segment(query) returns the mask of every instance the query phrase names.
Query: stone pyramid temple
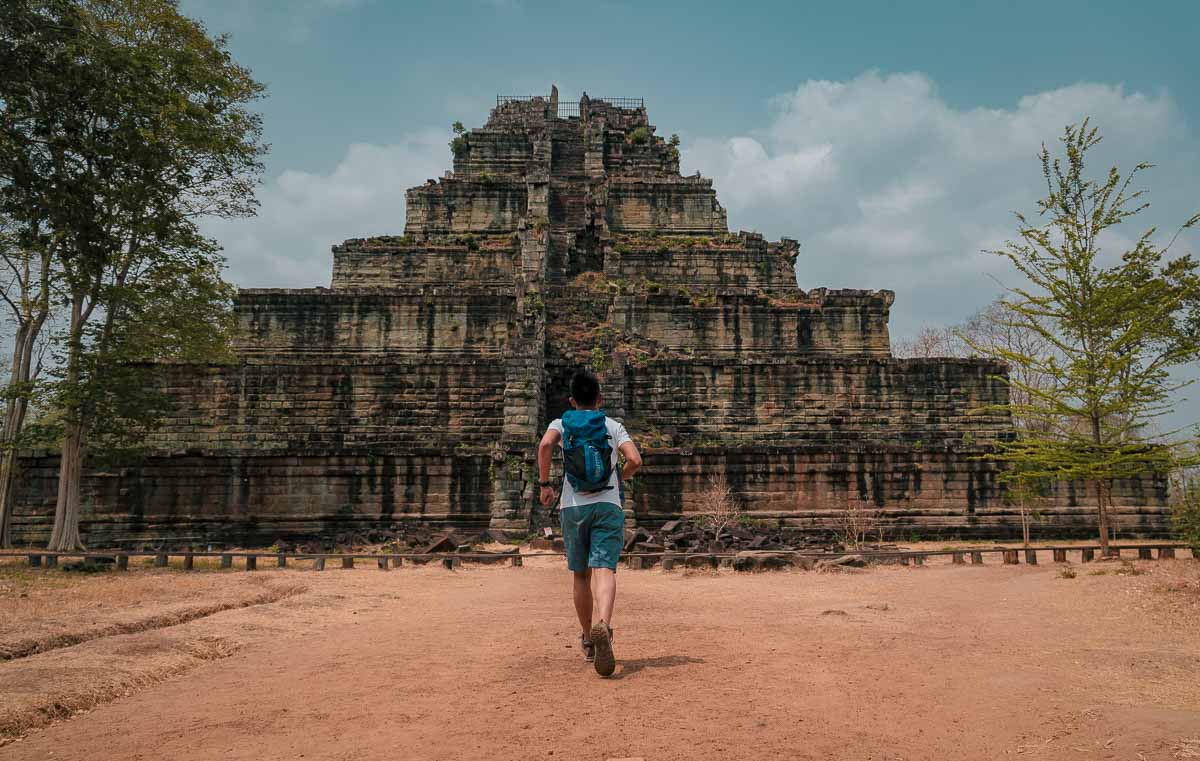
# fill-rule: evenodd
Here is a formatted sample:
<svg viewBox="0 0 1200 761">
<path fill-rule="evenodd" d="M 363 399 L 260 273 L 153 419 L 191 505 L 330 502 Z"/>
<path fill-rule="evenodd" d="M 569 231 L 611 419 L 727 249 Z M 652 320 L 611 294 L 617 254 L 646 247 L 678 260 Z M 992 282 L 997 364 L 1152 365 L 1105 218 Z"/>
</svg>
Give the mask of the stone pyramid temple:
<svg viewBox="0 0 1200 761">
<path fill-rule="evenodd" d="M 798 242 L 730 231 L 711 179 L 680 175 L 677 141 L 660 138 L 641 99 L 583 97 L 576 103 L 560 103 L 555 89 L 548 97 L 500 97 L 486 124 L 452 140 L 453 170 L 407 191 L 404 235 L 348 240 L 334 247 L 330 288 L 241 290 L 235 305 L 241 328 L 233 364 L 164 366 L 160 380 L 178 402 L 176 412 L 148 437 L 149 455 L 122 468 L 92 469 L 85 480 L 84 534 L 93 545 L 120 542 L 258 542 L 416 522 L 471 530 L 488 527 L 524 537 L 535 520 L 533 449 L 546 424 L 566 408 L 569 377 L 582 366 L 601 376 L 608 414 L 623 420 L 644 451 L 646 465 L 626 496 L 629 519 L 650 526 L 695 509 L 711 478 L 726 479 L 751 515 L 802 528 L 829 529 L 851 508 L 875 511 L 889 535 L 1000 537 L 1020 533 L 1018 516 L 997 481 L 998 466 L 982 457 L 998 438 L 1013 435 L 1008 414 L 977 410 L 1006 401 L 1005 366 L 985 359 L 897 359 L 891 355 L 888 328 L 892 291 L 797 287 Z M 29 456 L 14 525 L 18 537 L 36 541 L 49 532 L 57 473 L 56 457 L 43 453 Z M 1124 532 L 1157 533 L 1164 527 L 1165 484 L 1149 478 L 1116 484 L 1113 518 Z M 1038 531 L 1093 534 L 1094 507 L 1083 489 L 1064 482 L 1045 501 Z"/>
</svg>

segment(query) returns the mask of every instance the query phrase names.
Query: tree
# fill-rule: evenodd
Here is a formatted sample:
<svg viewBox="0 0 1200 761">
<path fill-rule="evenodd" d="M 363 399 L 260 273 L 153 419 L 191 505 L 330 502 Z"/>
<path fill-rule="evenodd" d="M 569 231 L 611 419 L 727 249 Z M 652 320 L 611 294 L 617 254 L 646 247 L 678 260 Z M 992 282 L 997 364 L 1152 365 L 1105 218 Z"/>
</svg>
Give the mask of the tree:
<svg viewBox="0 0 1200 761">
<path fill-rule="evenodd" d="M 1179 539 L 1187 543 L 1194 553 L 1200 552 L 1200 467 L 1194 465 L 1182 467 L 1173 472 L 1170 481 L 1170 493 L 1173 527 Z M 1194 456 L 1193 463 L 1200 462 L 1200 432 L 1189 447 Z"/>
<path fill-rule="evenodd" d="M 204 215 L 235 216 L 254 213 L 253 190 L 262 168 L 261 122 L 246 106 L 261 96 L 262 87 L 228 55 L 225 38 L 210 38 L 200 24 L 179 14 L 176 0 L 13 0 L 0 9 L 0 67 L 7 72 L 0 86 L 3 112 L 0 116 L 0 210 L 28 231 L 36 226 L 59 239 L 56 258 L 61 269 L 65 327 L 60 338 L 54 399 L 62 429 L 60 482 L 50 549 L 79 547 L 80 479 L 91 435 L 119 441 L 147 425 L 160 405 L 151 404 L 137 361 L 188 355 L 221 344 L 230 289 L 220 279 L 221 262 L 216 244 L 200 235 L 195 221 Z"/>
<path fill-rule="evenodd" d="M 50 317 L 55 277 L 54 241 L 36 234 L 23 240 L 16 234 L 15 226 L 0 218 L 0 259 L 3 263 L 1 297 L 8 310 L 8 322 L 12 329 L 12 353 L 3 388 L 3 418 L 0 422 L 0 547 L 11 547 L 11 523 L 19 448 L 27 442 L 23 436 L 31 402 L 43 368 L 46 345 L 43 331 Z"/>
<path fill-rule="evenodd" d="M 1105 265 L 1102 249 L 1105 232 L 1145 210 L 1144 191 L 1132 189 L 1133 180 L 1150 165 L 1141 163 L 1125 176 L 1114 166 L 1101 181 L 1085 175 L 1085 156 L 1102 138 L 1087 122 L 1066 128 L 1063 139 L 1065 158 L 1053 157 L 1043 145 L 1040 158 L 1048 195 L 1038 202 L 1038 220 L 1017 213 L 1019 239 L 991 253 L 1006 257 L 1026 280 L 1000 300 L 1004 313 L 1000 324 L 1039 338 L 1042 347 L 992 346 L 994 355 L 1020 370 L 1008 379 L 1015 393 L 1011 405 L 1014 415 L 1027 422 L 1016 437 L 1001 444 L 996 454 L 1025 479 L 1076 479 L 1088 482 L 1095 496 L 1102 550 L 1107 554 L 1110 531 L 1108 512 L 1112 481 L 1155 471 L 1165 472 L 1179 461 L 1178 443 L 1167 437 L 1151 446 L 1143 434 L 1146 424 L 1169 409 L 1170 394 L 1185 384 L 1172 382 L 1169 369 L 1200 358 L 1200 276 L 1192 257 L 1165 258 L 1170 246 L 1159 248 L 1152 241 L 1155 229 L 1146 230 L 1115 262 Z M 1200 223 L 1200 213 L 1184 223 L 1181 230 Z"/>
<path fill-rule="evenodd" d="M 953 328 L 942 328 L 927 326 L 922 326 L 914 338 L 907 340 L 900 340 L 895 343 L 892 349 L 893 356 L 904 359 L 927 358 L 958 356 L 967 356 L 957 339 Z"/>
</svg>

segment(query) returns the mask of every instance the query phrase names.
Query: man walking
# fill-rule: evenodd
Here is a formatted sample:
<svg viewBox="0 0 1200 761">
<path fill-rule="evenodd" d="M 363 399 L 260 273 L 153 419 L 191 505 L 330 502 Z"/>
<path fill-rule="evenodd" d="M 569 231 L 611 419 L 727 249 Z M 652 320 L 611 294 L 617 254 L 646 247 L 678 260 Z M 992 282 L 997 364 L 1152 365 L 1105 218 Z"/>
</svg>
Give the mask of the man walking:
<svg viewBox="0 0 1200 761">
<path fill-rule="evenodd" d="M 615 572 L 624 540 L 623 481 L 631 478 L 642 465 L 640 453 L 622 424 L 606 416 L 599 410 L 603 400 L 597 379 L 589 373 L 579 372 L 572 378 L 570 403 L 572 408 L 550 424 L 538 447 L 540 501 L 548 507 L 557 495 L 549 479 L 554 447 L 562 445 L 564 474 L 560 504 L 560 521 L 569 569 L 573 575 L 573 600 L 582 631 L 581 644 L 586 660 L 594 662 L 596 673 L 608 677 L 615 669 L 611 625 L 616 592 Z M 592 625 L 593 601 L 598 609 L 599 621 Z M 625 458 L 624 468 L 618 471 L 618 453 Z"/>
</svg>

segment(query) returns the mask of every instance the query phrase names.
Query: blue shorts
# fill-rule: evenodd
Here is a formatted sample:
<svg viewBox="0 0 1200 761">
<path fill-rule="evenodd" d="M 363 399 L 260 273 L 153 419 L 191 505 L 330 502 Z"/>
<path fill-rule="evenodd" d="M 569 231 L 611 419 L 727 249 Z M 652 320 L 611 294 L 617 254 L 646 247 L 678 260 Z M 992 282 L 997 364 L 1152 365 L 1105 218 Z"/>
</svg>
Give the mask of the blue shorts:
<svg viewBox="0 0 1200 761">
<path fill-rule="evenodd" d="M 595 503 L 586 505 L 566 507 L 560 510 L 560 522 L 569 570 L 579 572 L 592 568 L 607 568 L 616 570 L 624 540 L 624 512 L 618 505 L 611 503 Z"/>
</svg>

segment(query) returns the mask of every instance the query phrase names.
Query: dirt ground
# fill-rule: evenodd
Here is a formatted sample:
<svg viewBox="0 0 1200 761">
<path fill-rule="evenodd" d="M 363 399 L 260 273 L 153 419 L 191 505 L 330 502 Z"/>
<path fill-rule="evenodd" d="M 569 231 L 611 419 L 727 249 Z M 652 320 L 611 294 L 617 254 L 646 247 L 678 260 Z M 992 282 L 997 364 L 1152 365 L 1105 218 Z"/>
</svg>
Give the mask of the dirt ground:
<svg viewBox="0 0 1200 761">
<path fill-rule="evenodd" d="M 286 570 L 198 572 L 146 568 L 87 576 L 0 565 L 0 739 L 0 759 L 584 759 L 1134 759 L 1200 759 L 1200 562 L 1192 559 L 1073 565 L 1073 579 L 1046 556 L 1040 566 L 892 566 L 834 573 L 792 571 L 767 573 L 620 571 L 616 625 L 618 671 L 603 681 L 582 661 L 569 597 L 569 578 L 559 560 L 527 560 L 525 567 Z"/>
</svg>

